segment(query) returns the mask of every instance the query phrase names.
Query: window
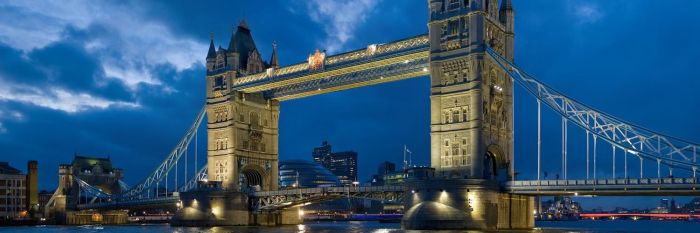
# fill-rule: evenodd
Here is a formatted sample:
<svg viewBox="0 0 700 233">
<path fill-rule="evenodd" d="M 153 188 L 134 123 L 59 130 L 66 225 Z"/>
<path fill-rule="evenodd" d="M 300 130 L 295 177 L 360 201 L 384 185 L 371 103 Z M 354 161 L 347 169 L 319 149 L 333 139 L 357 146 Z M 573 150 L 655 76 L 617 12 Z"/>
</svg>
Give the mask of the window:
<svg viewBox="0 0 700 233">
<path fill-rule="evenodd" d="M 462 149 L 462 155 L 465 156 L 467 155 L 467 150 L 466 149 Z"/>
<path fill-rule="evenodd" d="M 448 6 L 447 7 L 448 11 L 454 10 L 459 8 L 460 6 L 460 1 L 458 0 L 449 0 Z"/>
<path fill-rule="evenodd" d="M 454 115 L 452 117 L 454 122 L 459 122 L 459 111 L 457 110 L 453 110 L 452 114 Z"/>
<path fill-rule="evenodd" d="M 468 112 L 466 108 L 462 109 L 462 117 L 463 121 L 467 121 L 468 119 Z"/>
<path fill-rule="evenodd" d="M 449 146 L 449 140 L 445 140 L 445 146 Z"/>
<path fill-rule="evenodd" d="M 223 76 L 219 76 L 214 78 L 213 89 L 214 90 L 221 90 L 226 88 L 226 85 L 225 80 Z"/>
<path fill-rule="evenodd" d="M 465 145 L 467 144 L 467 139 L 465 138 L 462 139 L 462 144 Z"/>
<path fill-rule="evenodd" d="M 449 35 L 454 35 L 458 34 L 459 30 L 459 21 L 450 21 L 448 24 Z"/>
</svg>

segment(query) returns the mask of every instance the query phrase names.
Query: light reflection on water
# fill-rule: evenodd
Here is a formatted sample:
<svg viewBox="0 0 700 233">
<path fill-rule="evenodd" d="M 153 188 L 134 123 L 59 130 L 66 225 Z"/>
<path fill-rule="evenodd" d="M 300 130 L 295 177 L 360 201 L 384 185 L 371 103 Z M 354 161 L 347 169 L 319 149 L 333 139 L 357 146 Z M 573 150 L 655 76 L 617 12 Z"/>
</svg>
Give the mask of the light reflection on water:
<svg viewBox="0 0 700 233">
<path fill-rule="evenodd" d="M 9 232 L 31 233 L 48 232 L 62 233 L 66 232 L 89 233 L 158 233 L 162 232 L 173 233 L 339 233 L 343 232 L 358 233 L 415 233 L 436 232 L 429 231 L 401 230 L 399 223 L 356 222 L 351 221 L 349 222 L 318 222 L 278 227 L 263 227 L 259 226 L 249 227 L 171 227 L 167 224 L 155 225 L 137 225 L 103 226 L 99 227 L 91 226 L 55 226 L 33 227 L 0 227 L 0 233 Z M 619 220 L 617 221 L 585 221 L 563 222 L 537 222 L 537 228 L 529 230 L 514 230 L 501 232 L 526 233 L 545 233 L 588 232 L 597 233 L 626 232 L 637 232 L 641 233 L 652 232 L 697 232 L 700 227 L 700 222 L 674 221 L 629 221 Z M 438 231 L 442 233 L 483 233 L 483 231 Z"/>
</svg>

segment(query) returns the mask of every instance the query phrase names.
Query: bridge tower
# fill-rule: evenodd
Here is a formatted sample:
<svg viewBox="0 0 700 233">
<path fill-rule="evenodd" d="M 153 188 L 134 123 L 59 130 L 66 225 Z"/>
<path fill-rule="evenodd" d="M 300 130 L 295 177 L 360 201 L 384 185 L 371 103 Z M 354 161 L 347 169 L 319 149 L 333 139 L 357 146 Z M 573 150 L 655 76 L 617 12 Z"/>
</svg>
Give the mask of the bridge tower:
<svg viewBox="0 0 700 233">
<path fill-rule="evenodd" d="M 499 192 L 501 183 L 513 178 L 513 82 L 485 53 L 486 48 L 490 47 L 512 61 L 514 48 L 514 11 L 510 0 L 472 0 L 429 0 L 429 20 L 431 99 L 431 165 L 436 171 L 433 180 L 408 182 L 413 194 L 408 197 L 405 204 L 407 211 L 403 222 L 404 228 L 415 229 L 466 228 L 481 229 L 531 228 L 534 223 L 526 210 L 532 202 L 531 198 L 510 196 Z M 511 212 L 527 215 L 514 216 Z"/>
<path fill-rule="evenodd" d="M 266 69 L 273 69 L 279 64 L 275 50 L 269 64 L 263 61 L 259 52 L 256 47 L 252 37 L 250 28 L 245 21 L 241 21 L 232 34 L 228 48 L 215 48 L 213 38 L 206 59 L 207 63 L 206 92 L 207 96 L 206 107 L 208 119 L 207 129 L 208 141 L 208 180 L 213 181 L 220 181 L 225 190 L 239 191 L 247 189 L 270 190 L 277 190 L 278 182 L 277 174 L 278 166 L 278 134 L 279 102 L 265 98 L 262 93 L 246 93 L 234 91 L 231 88 L 234 80 L 238 77 L 262 72 Z"/>
</svg>

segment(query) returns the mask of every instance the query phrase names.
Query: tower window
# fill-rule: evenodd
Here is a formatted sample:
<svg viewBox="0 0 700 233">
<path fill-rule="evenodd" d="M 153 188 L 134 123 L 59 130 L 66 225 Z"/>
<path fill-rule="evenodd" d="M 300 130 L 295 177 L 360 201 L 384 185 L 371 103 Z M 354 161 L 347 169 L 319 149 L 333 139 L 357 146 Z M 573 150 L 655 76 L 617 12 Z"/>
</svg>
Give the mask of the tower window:
<svg viewBox="0 0 700 233">
<path fill-rule="evenodd" d="M 214 90 L 218 90 L 225 89 L 226 88 L 226 84 L 223 76 L 219 76 L 214 78 L 213 88 Z"/>
<path fill-rule="evenodd" d="M 449 0 L 448 7 L 447 6 L 448 10 L 449 11 L 454 10 L 459 8 L 460 6 L 460 1 L 458 0 Z"/>
<path fill-rule="evenodd" d="M 455 21 L 457 20 L 453 21 L 450 21 L 448 24 L 449 35 L 456 35 L 458 33 L 459 29 L 459 21 Z"/>
</svg>

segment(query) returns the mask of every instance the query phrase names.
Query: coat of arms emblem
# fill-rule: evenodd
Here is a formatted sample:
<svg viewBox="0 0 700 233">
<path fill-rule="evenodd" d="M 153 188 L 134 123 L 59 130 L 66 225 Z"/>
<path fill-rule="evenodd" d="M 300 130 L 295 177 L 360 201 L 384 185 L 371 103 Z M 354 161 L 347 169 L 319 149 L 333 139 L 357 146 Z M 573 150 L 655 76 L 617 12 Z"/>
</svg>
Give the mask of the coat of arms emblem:
<svg viewBox="0 0 700 233">
<path fill-rule="evenodd" d="M 308 59 L 309 69 L 313 71 L 314 70 L 318 70 L 323 69 L 323 68 L 325 61 L 325 52 L 320 52 L 317 48 L 314 54 L 310 54 Z"/>
</svg>

